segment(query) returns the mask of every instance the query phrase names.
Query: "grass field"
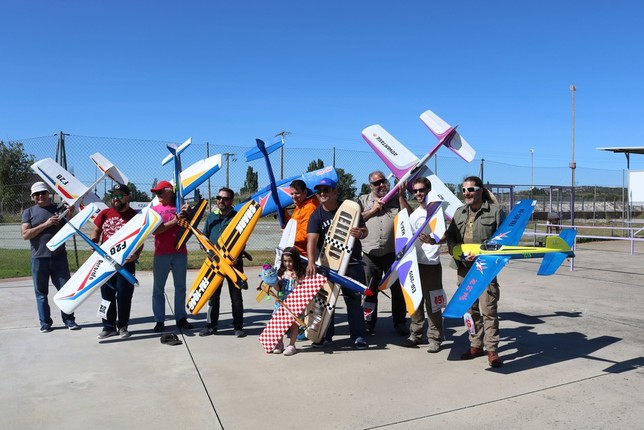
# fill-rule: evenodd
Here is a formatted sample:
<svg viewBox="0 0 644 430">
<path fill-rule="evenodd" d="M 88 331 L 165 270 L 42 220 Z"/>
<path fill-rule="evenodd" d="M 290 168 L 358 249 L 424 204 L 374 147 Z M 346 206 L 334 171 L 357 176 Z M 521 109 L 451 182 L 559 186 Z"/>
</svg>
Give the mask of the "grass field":
<svg viewBox="0 0 644 430">
<path fill-rule="evenodd" d="M 31 254 L 30 250 L 9 250 L 5 249 L 1 250 L 2 256 L 0 259 L 0 279 L 19 277 L 31 276 Z M 250 266 L 260 265 L 267 261 L 273 263 L 276 254 L 272 251 L 252 251 L 253 261 L 244 260 L 244 266 Z M 75 253 L 68 251 L 68 257 L 70 269 L 73 273 L 90 255 L 91 251 L 81 251 L 78 251 L 78 265 Z M 137 270 L 152 270 L 153 256 L 153 251 L 143 251 L 140 258 L 137 266 Z M 205 258 L 205 253 L 201 252 L 189 252 L 188 257 L 188 267 L 191 269 L 197 269 L 201 267 Z"/>
</svg>

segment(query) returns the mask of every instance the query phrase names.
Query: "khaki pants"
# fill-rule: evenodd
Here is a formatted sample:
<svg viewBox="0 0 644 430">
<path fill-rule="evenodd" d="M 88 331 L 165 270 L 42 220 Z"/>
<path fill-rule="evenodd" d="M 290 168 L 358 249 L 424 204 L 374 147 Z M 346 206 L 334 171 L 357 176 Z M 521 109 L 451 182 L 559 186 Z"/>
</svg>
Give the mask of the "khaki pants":
<svg viewBox="0 0 644 430">
<path fill-rule="evenodd" d="M 496 351 L 498 347 L 500 337 L 499 334 L 498 303 L 500 299 L 500 289 L 496 277 L 495 277 L 471 308 L 470 313 L 474 322 L 476 331 L 474 335 L 470 334 L 470 347 L 484 349 L 488 351 Z M 459 266 L 457 270 L 458 285 L 462 282 L 469 269 L 464 267 Z"/>
<path fill-rule="evenodd" d="M 427 336 L 430 341 L 442 342 L 443 338 L 443 328 L 442 313 L 439 309 L 437 312 L 432 312 L 432 304 L 430 298 L 430 291 L 442 290 L 442 267 L 440 263 L 435 265 L 430 265 L 418 264 L 420 277 L 424 306 L 428 316 L 428 323 Z M 425 318 L 425 314 L 422 303 L 411 317 L 410 332 L 410 338 L 420 342 L 423 335 L 423 329 Z"/>
</svg>

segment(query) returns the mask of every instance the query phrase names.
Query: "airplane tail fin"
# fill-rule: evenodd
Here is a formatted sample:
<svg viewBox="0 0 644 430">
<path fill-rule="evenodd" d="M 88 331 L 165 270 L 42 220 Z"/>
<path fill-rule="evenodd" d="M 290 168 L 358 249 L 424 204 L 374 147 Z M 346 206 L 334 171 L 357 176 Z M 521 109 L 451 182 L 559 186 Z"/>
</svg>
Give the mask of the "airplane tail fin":
<svg viewBox="0 0 644 430">
<path fill-rule="evenodd" d="M 188 138 L 187 140 L 178 147 L 176 149 L 176 154 L 173 152 L 162 160 L 162 165 L 166 164 L 175 158 L 176 155 L 180 155 L 192 142 L 192 138 Z"/>
<path fill-rule="evenodd" d="M 566 258 L 574 257 L 574 253 L 572 250 L 576 236 L 576 230 L 572 229 L 566 229 L 558 236 L 550 236 L 546 238 L 546 248 L 559 250 L 563 252 L 550 253 L 545 255 L 537 273 L 539 275 L 545 276 L 554 274 L 556 271 Z"/>
<path fill-rule="evenodd" d="M 97 153 L 91 155 L 90 158 L 95 164 L 103 174 L 108 176 L 114 181 L 123 185 L 127 185 L 129 181 L 127 176 L 122 172 L 111 162 L 101 154 L 97 152 Z M 90 189 L 95 187 L 91 186 Z"/>
<path fill-rule="evenodd" d="M 464 160 L 470 162 L 474 159 L 476 152 L 470 144 L 456 131 L 456 127 L 452 127 L 436 114 L 429 109 L 421 114 L 420 119 L 439 140 L 439 144 L 444 145 Z"/>
<path fill-rule="evenodd" d="M 188 214 L 187 222 L 194 227 L 198 226 L 206 209 L 207 203 L 206 199 L 201 199 L 201 201 L 190 210 Z M 189 239 L 192 235 L 192 230 L 188 228 L 181 227 L 178 235 L 177 236 L 177 241 L 175 247 L 176 249 L 180 249 Z"/>
<path fill-rule="evenodd" d="M 259 147 L 255 147 L 248 150 L 245 154 L 247 162 L 262 158 L 263 154 Z M 283 142 L 280 138 L 278 141 L 266 146 L 265 147 L 266 154 L 270 154 L 283 146 Z"/>
</svg>

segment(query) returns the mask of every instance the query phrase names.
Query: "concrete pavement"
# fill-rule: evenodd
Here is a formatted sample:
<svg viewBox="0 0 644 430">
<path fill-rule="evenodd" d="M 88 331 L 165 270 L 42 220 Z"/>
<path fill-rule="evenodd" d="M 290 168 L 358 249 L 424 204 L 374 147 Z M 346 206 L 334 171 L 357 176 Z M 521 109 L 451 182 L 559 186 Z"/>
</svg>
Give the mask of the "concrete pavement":
<svg viewBox="0 0 644 430">
<path fill-rule="evenodd" d="M 161 344 L 151 316 L 151 272 L 136 273 L 141 283 L 134 296 L 129 339 L 111 338 L 99 342 L 100 321 L 95 315 L 101 295 L 95 293 L 75 314 L 82 330 L 72 332 L 62 327 L 59 313 L 51 301 L 56 330 L 47 334 L 40 333 L 31 278 L 0 281 L 0 429 L 174 429 L 178 428 L 267 429 L 311 428 L 316 429 L 403 429 L 496 427 L 501 429 L 586 428 L 640 428 L 644 418 L 642 409 L 644 309 L 644 281 L 643 246 L 631 257 L 626 241 L 579 245 L 573 273 L 565 263 L 553 277 L 536 277 L 539 260 L 512 261 L 499 276 L 502 290 L 500 355 L 506 360 L 501 369 L 489 369 L 486 358 L 462 362 L 458 356 L 468 347 L 466 332 L 460 321 L 448 320 L 444 347 L 438 354 L 428 354 L 425 347 L 410 349 L 399 346 L 403 339 L 392 331 L 389 299 L 382 297 L 379 324 L 367 350 L 354 350 L 350 344 L 342 300 L 336 317 L 337 333 L 332 345 L 319 349 L 310 348 L 310 341 L 298 342 L 299 353 L 291 357 L 264 353 L 257 338 L 271 313 L 273 302 L 255 303 L 253 288 L 244 293 L 247 338 L 233 337 L 229 295 L 223 291 L 219 335 L 202 338 L 196 334 L 206 321 L 203 313 L 192 319 L 196 329 L 182 332 L 173 325 L 171 308 L 167 310 L 166 332 L 176 332 L 184 344 L 175 346 Z M 454 292 L 456 276 L 444 256 L 443 281 L 449 297 Z M 253 286 L 258 283 L 259 267 L 246 270 Z M 173 286 L 170 278 L 166 289 L 171 305 Z M 189 271 L 189 285 L 197 271 Z"/>
</svg>

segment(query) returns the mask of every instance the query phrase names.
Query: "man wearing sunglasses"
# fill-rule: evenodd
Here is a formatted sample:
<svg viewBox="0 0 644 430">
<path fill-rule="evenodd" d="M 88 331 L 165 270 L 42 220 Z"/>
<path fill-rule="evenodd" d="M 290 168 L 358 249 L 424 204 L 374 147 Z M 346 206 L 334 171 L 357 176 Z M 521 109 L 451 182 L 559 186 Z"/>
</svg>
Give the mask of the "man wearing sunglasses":
<svg viewBox="0 0 644 430">
<path fill-rule="evenodd" d="M 217 207 L 213 212 L 208 215 L 204 230 L 204 234 L 212 243 L 216 243 L 237 212 L 233 207 L 234 192 L 231 188 L 222 187 L 218 192 L 216 197 Z M 242 291 L 228 278 L 227 283 L 231 300 L 233 320 L 233 327 L 235 336 L 242 339 L 246 334 L 243 329 L 243 311 L 244 313 Z M 208 301 L 207 314 L 207 324 L 199 333 L 200 336 L 207 336 L 216 334 L 218 330 L 218 322 L 220 310 L 220 302 L 222 287 L 220 286 L 213 294 Z M 234 267 L 238 270 L 243 273 L 243 261 L 241 257 L 232 262 Z"/>
<path fill-rule="evenodd" d="M 316 272 L 315 262 L 323 246 L 325 236 L 333 222 L 334 217 L 342 202 L 337 199 L 338 192 L 336 182 L 328 178 L 323 178 L 314 188 L 321 203 L 311 214 L 307 227 L 307 253 L 309 257 L 306 272 L 307 276 L 313 276 Z M 342 286 L 342 293 L 345 302 L 350 335 L 354 345 L 358 349 L 364 349 L 368 347 L 365 338 L 366 334 L 361 294 Z M 361 215 L 357 227 L 352 227 L 348 233 L 356 239 L 352 249 L 351 260 L 344 275 L 361 283 L 365 283 L 365 276 L 361 264 L 361 258 L 362 248 L 360 239 L 364 239 L 368 234 L 368 230 Z M 318 347 L 331 342 L 335 331 L 333 320 L 331 320 L 323 341 L 312 346 Z"/>
<path fill-rule="evenodd" d="M 358 200 L 363 218 L 370 233 L 362 242 L 364 269 L 367 285 L 374 289 L 378 286 L 382 279 L 383 274 L 389 269 L 395 260 L 394 231 L 394 221 L 397 214 L 400 209 L 401 203 L 393 199 L 383 205 L 379 200 L 389 192 L 389 183 L 382 171 L 374 171 L 369 174 L 369 181 L 370 193 L 359 196 Z M 406 307 L 400 283 L 398 280 L 390 289 L 391 295 L 391 306 L 394 329 L 400 336 L 407 336 L 409 332 L 406 326 Z M 367 334 L 373 334 L 377 323 L 378 295 L 376 290 L 376 294 L 365 298 L 363 306 L 365 314 L 365 324 Z M 398 198 L 404 200 L 406 195 L 404 191 L 398 193 Z"/>
<path fill-rule="evenodd" d="M 53 323 L 48 298 L 49 283 L 50 279 L 58 291 L 69 280 L 70 276 L 66 250 L 64 244 L 52 252 L 46 246 L 47 242 L 62 228 L 63 224 L 58 213 L 59 208 L 51 202 L 51 196 L 45 182 L 35 182 L 31 188 L 31 196 L 35 205 L 24 210 L 21 219 L 21 227 L 22 239 L 30 241 L 31 249 L 31 267 L 40 325 L 40 331 L 44 334 L 52 331 L 51 327 Z M 62 322 L 71 330 L 76 330 L 80 328 L 76 322 L 74 315 L 61 312 Z M 70 216 L 73 211 L 70 207 Z"/>
<path fill-rule="evenodd" d="M 132 298 L 134 291 L 134 286 L 118 272 L 111 277 L 109 281 L 101 286 L 101 294 L 103 301 L 108 303 L 104 318 L 102 319 L 103 329 L 98 335 L 99 340 L 118 335 L 122 338 L 131 337 L 128 328 Z M 109 193 L 112 206 L 103 210 L 96 216 L 94 222 L 95 226 L 91 236 L 92 241 L 99 244 L 105 242 L 138 213 L 129 206 L 130 190 L 127 185 L 116 183 Z M 135 263 L 142 251 L 142 247 L 129 255 L 122 266 L 132 274 L 135 275 Z"/>
<path fill-rule="evenodd" d="M 425 320 L 425 312 L 427 315 L 427 337 L 429 344 L 427 353 L 439 353 L 444 336 L 442 316 L 442 307 L 446 300 L 442 282 L 442 268 L 440 260 L 440 246 L 435 243 L 428 231 L 423 231 L 419 235 L 415 245 L 417 256 L 421 287 L 423 295 L 423 301 L 411 318 L 410 335 L 402 344 L 406 347 L 415 347 L 423 342 L 423 332 Z M 414 180 L 412 187 L 412 192 L 415 199 L 419 204 L 419 208 L 412 212 L 406 200 L 403 204 L 410 212 L 409 220 L 412 228 L 412 233 L 416 232 L 426 219 L 426 196 L 431 190 L 431 181 L 425 177 L 420 177 Z"/>
<path fill-rule="evenodd" d="M 456 244 L 470 243 L 480 244 L 489 239 L 495 232 L 503 220 L 505 215 L 491 195 L 484 187 L 481 179 L 475 176 L 469 176 L 463 182 L 462 188 L 465 204 L 455 211 L 454 217 L 446 232 L 446 238 L 450 254 Z M 502 366 L 502 361 L 499 357 L 497 352 L 499 341 L 498 302 L 500 298 L 500 288 L 495 277 L 487 288 L 473 305 L 469 312 L 474 322 L 475 334 L 470 334 L 470 348 L 461 355 L 461 359 L 467 360 L 486 355 L 487 351 L 489 365 L 496 368 Z M 460 285 L 473 263 L 454 260 L 456 264 L 458 284 Z"/>
<path fill-rule="evenodd" d="M 158 196 L 159 204 L 151 208 L 161 216 L 162 224 L 153 232 L 155 245 L 153 268 L 153 285 L 152 304 L 154 317 L 156 324 L 154 328 L 155 333 L 164 331 L 165 311 L 165 285 L 170 271 L 172 271 L 174 286 L 174 309 L 177 328 L 192 330 L 192 324 L 187 321 L 187 313 L 185 304 L 186 294 L 187 250 L 185 243 L 178 251 L 175 247 L 177 236 L 180 231 L 178 224 L 176 202 L 176 196 L 173 185 L 165 180 L 160 182 L 150 191 Z"/>
</svg>

